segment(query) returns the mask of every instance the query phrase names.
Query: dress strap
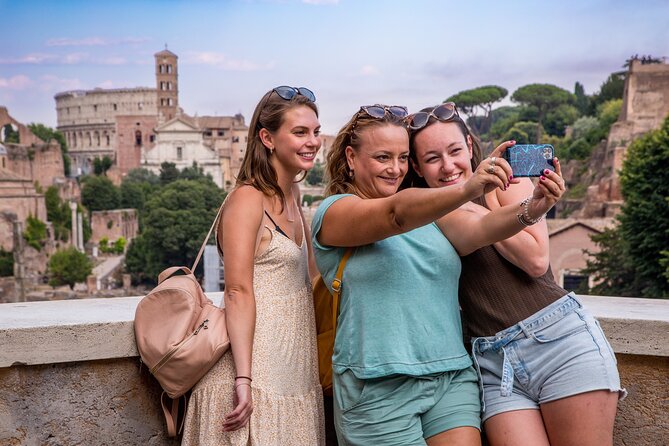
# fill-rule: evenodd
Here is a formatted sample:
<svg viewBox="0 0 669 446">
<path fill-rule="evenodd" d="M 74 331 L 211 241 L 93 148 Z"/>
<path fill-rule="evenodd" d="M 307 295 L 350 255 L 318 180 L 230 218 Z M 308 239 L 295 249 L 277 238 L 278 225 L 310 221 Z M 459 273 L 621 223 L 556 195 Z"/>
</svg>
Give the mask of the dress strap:
<svg viewBox="0 0 669 446">
<path fill-rule="evenodd" d="M 267 211 L 268 210 L 264 210 L 265 215 L 266 215 L 275 226 L 276 231 L 288 238 L 289 238 L 287 234 L 281 229 L 279 225 L 277 225 L 273 218 L 270 215 Z"/>
</svg>

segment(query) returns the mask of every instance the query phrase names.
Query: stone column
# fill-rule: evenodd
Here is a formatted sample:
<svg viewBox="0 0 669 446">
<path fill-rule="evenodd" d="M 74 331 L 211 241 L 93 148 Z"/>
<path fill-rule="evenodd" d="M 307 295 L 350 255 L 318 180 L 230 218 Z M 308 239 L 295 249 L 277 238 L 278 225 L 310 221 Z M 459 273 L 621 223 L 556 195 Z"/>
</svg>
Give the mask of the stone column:
<svg viewBox="0 0 669 446">
<path fill-rule="evenodd" d="M 16 284 L 18 288 L 18 302 L 26 302 L 25 293 L 25 266 L 23 260 L 23 255 L 25 242 L 23 235 L 23 223 L 19 221 L 14 221 L 13 226 L 14 248 L 13 252 L 14 262 L 14 276 Z"/>
<path fill-rule="evenodd" d="M 71 216 L 71 242 L 72 246 L 78 249 L 78 235 L 77 231 L 78 227 L 77 214 L 77 203 L 73 201 L 70 202 Z"/>
<path fill-rule="evenodd" d="M 78 249 L 82 252 L 84 252 L 83 231 L 82 222 L 82 214 L 78 212 L 77 217 L 77 233 L 78 239 L 77 241 L 78 245 Z"/>
</svg>

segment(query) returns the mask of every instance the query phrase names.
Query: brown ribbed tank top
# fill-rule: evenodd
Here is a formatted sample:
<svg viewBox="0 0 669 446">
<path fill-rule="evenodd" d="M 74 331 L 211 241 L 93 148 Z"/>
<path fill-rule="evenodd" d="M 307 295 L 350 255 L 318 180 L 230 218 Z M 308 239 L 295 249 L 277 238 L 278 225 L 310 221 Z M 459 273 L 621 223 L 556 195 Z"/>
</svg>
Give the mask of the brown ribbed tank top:
<svg viewBox="0 0 669 446">
<path fill-rule="evenodd" d="M 556 284 L 550 266 L 543 276 L 534 278 L 507 260 L 492 246 L 487 246 L 461 258 L 462 268 L 459 285 L 459 294 L 462 311 L 463 333 L 468 344 L 469 337 L 490 336 L 523 320 L 565 295 L 568 292 Z M 474 202 L 486 206 L 481 199 Z"/>
</svg>

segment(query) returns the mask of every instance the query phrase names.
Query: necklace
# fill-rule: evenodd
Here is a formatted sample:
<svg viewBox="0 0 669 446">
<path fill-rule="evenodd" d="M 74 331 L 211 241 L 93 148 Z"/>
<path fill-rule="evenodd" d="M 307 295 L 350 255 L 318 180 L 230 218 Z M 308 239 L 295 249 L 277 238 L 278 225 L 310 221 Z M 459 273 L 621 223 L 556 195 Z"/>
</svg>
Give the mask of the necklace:
<svg viewBox="0 0 669 446">
<path fill-rule="evenodd" d="M 290 202 L 292 203 L 292 206 L 287 207 L 286 211 L 286 215 L 288 222 L 292 223 L 295 222 L 295 216 L 297 211 L 296 206 L 295 200 L 291 198 Z"/>
</svg>

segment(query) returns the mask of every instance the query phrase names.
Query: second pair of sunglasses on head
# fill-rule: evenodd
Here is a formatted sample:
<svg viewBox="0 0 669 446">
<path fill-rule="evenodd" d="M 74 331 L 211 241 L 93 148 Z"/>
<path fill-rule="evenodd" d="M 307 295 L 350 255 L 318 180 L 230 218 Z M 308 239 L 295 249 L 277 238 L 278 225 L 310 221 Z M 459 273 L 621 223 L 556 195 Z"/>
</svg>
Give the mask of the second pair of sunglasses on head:
<svg viewBox="0 0 669 446">
<path fill-rule="evenodd" d="M 406 106 L 388 106 L 379 104 L 364 106 L 360 107 L 360 112 L 364 112 L 372 118 L 381 119 L 385 117 L 387 113 L 399 119 L 404 119 L 410 129 L 415 130 L 419 130 L 427 125 L 431 117 L 443 122 L 452 120 L 454 117 L 459 116 L 456 105 L 452 102 L 448 102 L 435 107 L 428 111 L 422 111 L 409 115 Z"/>
</svg>

